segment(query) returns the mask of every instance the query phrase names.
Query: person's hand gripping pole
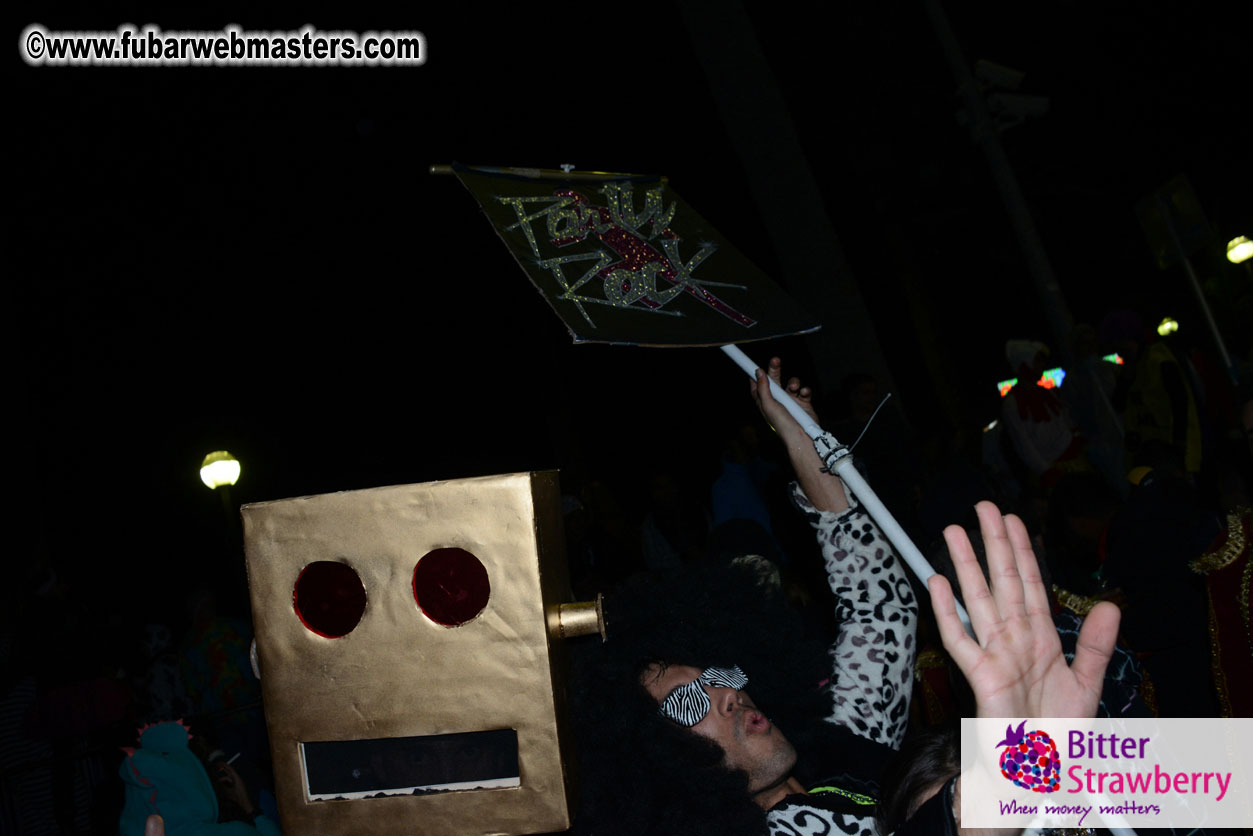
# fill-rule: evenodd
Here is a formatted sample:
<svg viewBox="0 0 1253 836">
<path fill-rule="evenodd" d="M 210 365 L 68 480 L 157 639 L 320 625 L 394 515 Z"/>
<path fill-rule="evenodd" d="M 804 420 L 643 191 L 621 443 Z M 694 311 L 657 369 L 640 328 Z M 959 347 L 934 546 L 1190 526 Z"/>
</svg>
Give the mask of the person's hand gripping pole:
<svg viewBox="0 0 1253 836">
<path fill-rule="evenodd" d="M 844 482 L 891 543 L 896 551 L 923 584 L 937 573 L 856 469 L 846 447 L 820 427 L 812 410 L 808 412 L 789 395 L 782 386 L 778 363 L 776 359 L 770 365 L 767 388 L 759 385 L 757 396 L 764 412 L 781 436 L 785 437 L 785 414 L 812 440 L 814 450 L 826 471 Z M 760 367 L 735 345 L 724 345 L 720 349 L 755 381 Z M 960 603 L 953 601 L 960 622 L 970 629 L 970 618 Z M 770 411 L 767 398 L 783 407 L 782 411 Z M 798 473 L 805 488 L 804 474 Z"/>
</svg>

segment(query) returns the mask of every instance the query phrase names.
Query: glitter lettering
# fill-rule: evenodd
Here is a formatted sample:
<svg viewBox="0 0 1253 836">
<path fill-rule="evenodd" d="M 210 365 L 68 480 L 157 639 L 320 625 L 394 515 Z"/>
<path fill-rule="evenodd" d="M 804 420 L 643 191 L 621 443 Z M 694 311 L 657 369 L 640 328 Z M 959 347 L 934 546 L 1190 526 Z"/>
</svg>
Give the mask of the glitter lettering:
<svg viewBox="0 0 1253 836">
<path fill-rule="evenodd" d="M 706 288 L 729 287 L 744 290 L 746 286 L 695 278 L 694 271 L 718 249 L 714 243 L 702 242 L 685 259 L 680 247 L 682 239 L 669 228 L 677 212 L 677 202 L 665 205 L 663 186 L 646 189 L 642 207 L 637 212 L 631 183 L 607 183 L 598 189 L 606 205 L 595 205 L 581 192 L 563 188 L 550 196 L 496 197 L 513 210 L 517 220 L 504 231 L 521 233 L 538 265 L 550 271 L 562 290 L 555 298 L 573 303 L 590 327 L 596 327 L 587 306 L 599 305 L 669 316 L 685 315 L 676 300 L 687 295 L 747 329 L 757 322 L 731 307 Z M 556 249 L 579 246 L 580 252 L 545 258 L 539 236 Z M 591 262 L 577 278 L 566 276 L 567 265 Z M 537 221 L 542 221 L 540 234 L 536 229 Z"/>
</svg>

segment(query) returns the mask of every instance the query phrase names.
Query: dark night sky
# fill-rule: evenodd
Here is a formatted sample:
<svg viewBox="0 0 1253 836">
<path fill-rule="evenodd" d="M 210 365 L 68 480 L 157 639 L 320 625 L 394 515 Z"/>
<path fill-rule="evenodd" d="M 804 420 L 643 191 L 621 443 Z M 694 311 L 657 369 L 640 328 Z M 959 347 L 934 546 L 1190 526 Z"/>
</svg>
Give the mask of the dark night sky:
<svg viewBox="0 0 1253 836">
<path fill-rule="evenodd" d="M 428 176 L 429 163 L 451 162 L 657 172 L 768 273 L 778 266 L 681 17 L 669 4 L 490 7 L 465 3 L 391 8 L 199 11 L 184 19 L 131 6 L 21 4 L 17 30 L 34 21 L 53 29 L 111 29 L 124 22 L 179 28 L 295 29 L 310 21 L 324 30 L 421 29 L 430 59 L 422 68 L 284 69 L 30 69 L 14 56 L 15 215 L 10 313 L 21 472 L 16 520 L 25 553 L 42 555 L 94 582 L 176 578 L 211 569 L 221 552 L 222 509 L 195 476 L 203 453 L 226 446 L 245 462 L 239 502 L 386 484 L 572 465 L 620 477 L 656 458 L 709 445 L 708 418 L 744 405 L 742 375 L 713 351 L 573 346 L 454 179 Z M 976 423 L 992 415 L 1006 337 L 1044 335 L 1020 254 L 982 159 L 955 118 L 954 85 L 921 5 L 754 4 L 748 12 L 790 113 L 913 423 L 925 423 L 944 388 Z M 1223 241 L 1249 220 L 1249 131 L 1229 105 L 1250 76 L 1235 24 L 1200 4 L 1095 11 L 1089 3 L 971 4 L 949 14 L 969 59 L 986 58 L 1027 72 L 1024 92 L 1049 96 L 1051 111 L 1003 137 L 1076 320 L 1096 321 L 1115 304 L 1139 303 L 1155 315 L 1189 304 L 1179 271 L 1156 271 L 1132 212 L 1133 203 L 1176 174 L 1187 173 Z M 800 339 L 750 350 L 763 360 L 773 351 L 810 363 Z M 939 354 L 948 377 L 937 382 L 922 370 L 923 346 Z M 930 314 L 923 330 L 905 311 L 905 297 Z"/>
</svg>

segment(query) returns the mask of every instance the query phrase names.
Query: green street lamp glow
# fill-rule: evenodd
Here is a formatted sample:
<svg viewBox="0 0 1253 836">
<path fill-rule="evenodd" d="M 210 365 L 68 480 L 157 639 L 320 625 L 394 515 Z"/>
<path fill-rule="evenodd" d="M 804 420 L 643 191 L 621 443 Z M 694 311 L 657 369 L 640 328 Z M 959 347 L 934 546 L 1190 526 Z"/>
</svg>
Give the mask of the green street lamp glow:
<svg viewBox="0 0 1253 836">
<path fill-rule="evenodd" d="M 200 478 L 209 489 L 215 489 L 221 486 L 230 486 L 236 484 L 241 471 L 241 466 L 239 461 L 227 451 L 217 451 L 209 453 L 204 459 L 200 469 Z"/>
<path fill-rule="evenodd" d="M 1227 243 L 1227 259 L 1233 263 L 1241 263 L 1253 256 L 1253 243 L 1247 236 L 1238 236 Z"/>
<path fill-rule="evenodd" d="M 1170 317 L 1164 317 L 1157 327 L 1157 333 L 1161 336 L 1166 336 L 1177 331 L 1179 326 L 1177 321 Z"/>
</svg>

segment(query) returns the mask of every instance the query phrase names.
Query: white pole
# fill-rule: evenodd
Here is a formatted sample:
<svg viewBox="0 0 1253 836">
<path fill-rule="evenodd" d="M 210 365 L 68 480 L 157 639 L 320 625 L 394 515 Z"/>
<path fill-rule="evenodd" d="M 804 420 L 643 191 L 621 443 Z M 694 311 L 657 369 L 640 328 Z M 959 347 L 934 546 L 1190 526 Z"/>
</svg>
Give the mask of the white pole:
<svg viewBox="0 0 1253 836">
<path fill-rule="evenodd" d="M 929 578 L 936 572 L 854 466 L 853 459 L 846 448 L 811 419 L 780 385 L 770 380 L 771 393 L 781 403 L 814 441 L 818 453 L 832 473 L 842 479 L 893 546 L 898 554 L 925 586 Z M 730 344 L 721 346 L 722 351 L 755 380 L 757 368 L 763 368 L 755 363 L 737 346 Z M 958 615 L 966 629 L 973 635 L 973 631 L 968 614 L 960 602 L 955 602 Z"/>
</svg>

